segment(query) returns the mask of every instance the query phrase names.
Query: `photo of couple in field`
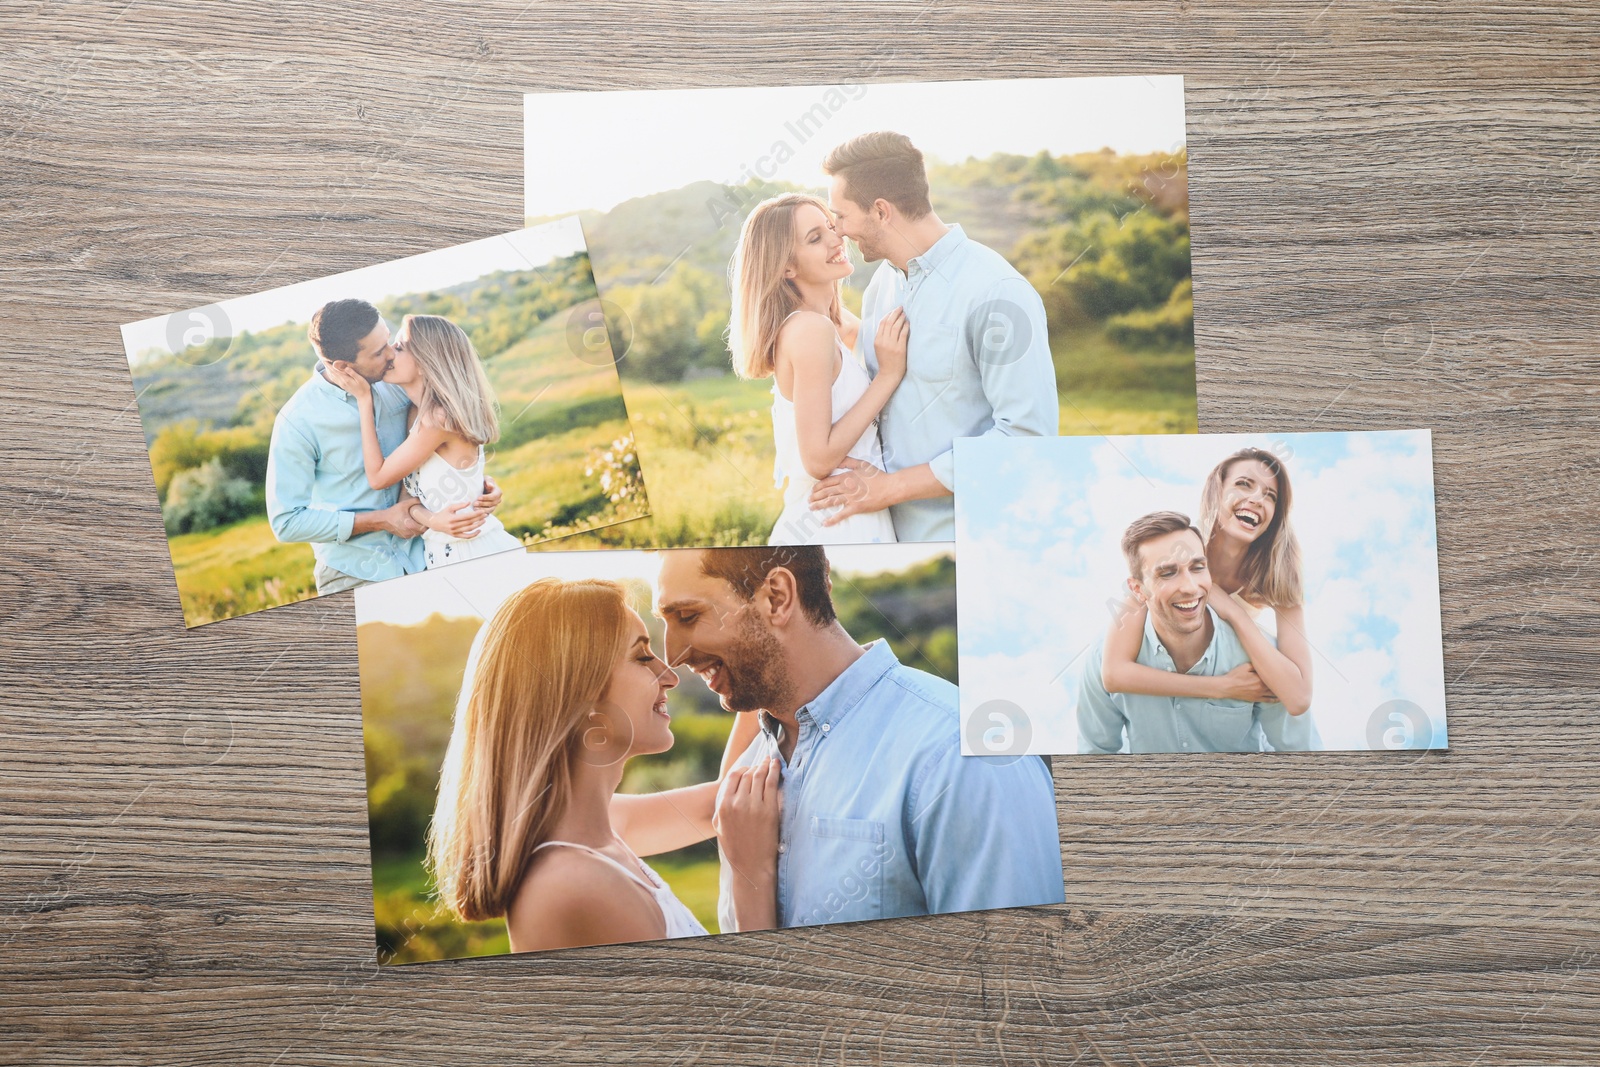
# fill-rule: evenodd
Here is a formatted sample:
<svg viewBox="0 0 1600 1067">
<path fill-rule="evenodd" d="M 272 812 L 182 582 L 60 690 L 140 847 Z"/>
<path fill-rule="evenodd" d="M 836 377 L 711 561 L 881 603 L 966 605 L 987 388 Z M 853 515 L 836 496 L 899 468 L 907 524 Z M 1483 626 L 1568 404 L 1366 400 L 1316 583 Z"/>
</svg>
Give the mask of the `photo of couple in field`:
<svg viewBox="0 0 1600 1067">
<path fill-rule="evenodd" d="M 1447 747 L 1430 443 L 1427 431 L 1057 440 L 1002 451 L 977 440 L 960 443 L 957 462 L 982 488 L 958 505 L 964 710 L 977 721 L 965 734 L 968 751 L 985 752 L 986 719 L 1027 722 L 1027 751 L 1068 753 L 1241 752 Z"/>
<path fill-rule="evenodd" d="M 603 331 L 583 330 L 586 321 L 603 322 L 580 226 L 572 219 L 126 326 L 123 331 L 186 623 L 191 626 L 559 538 L 644 515 L 648 508 L 621 389 Z"/>
<path fill-rule="evenodd" d="M 964 437 L 1048 437 L 1063 432 L 1180 432 L 1194 429 L 1193 336 L 1181 78 L 1126 78 L 551 94 L 526 97 L 527 211 L 530 222 L 574 211 L 582 218 L 652 497 L 651 519 L 602 532 L 593 543 L 636 546 L 876 543 L 951 540 L 954 535 L 954 441 Z M 650 167 L 617 169 L 604 149 L 620 140 Z M 557 169 L 542 162 L 555 143 L 574 161 Z"/>
<path fill-rule="evenodd" d="M 377 942 L 381 962 L 397 963 L 1061 902 L 1063 886 L 1053 783 L 1043 758 L 975 759 L 960 755 L 954 668 L 954 566 L 948 545 L 859 545 L 504 554 L 357 590 L 356 596 Z"/>
</svg>

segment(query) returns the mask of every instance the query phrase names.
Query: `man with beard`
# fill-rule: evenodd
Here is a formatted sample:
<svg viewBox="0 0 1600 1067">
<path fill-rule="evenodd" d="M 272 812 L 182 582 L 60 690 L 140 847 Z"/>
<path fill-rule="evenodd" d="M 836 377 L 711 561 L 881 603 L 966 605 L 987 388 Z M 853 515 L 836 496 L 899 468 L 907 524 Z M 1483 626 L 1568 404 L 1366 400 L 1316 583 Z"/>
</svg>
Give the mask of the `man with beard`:
<svg viewBox="0 0 1600 1067">
<path fill-rule="evenodd" d="M 828 559 L 820 546 L 683 549 L 663 553 L 655 611 L 665 621 L 667 663 L 695 670 L 728 711 L 757 713 L 761 731 L 733 766 L 751 767 L 772 756 L 780 761 L 782 780 L 777 854 L 771 865 L 738 870 L 723 862 L 719 916 L 723 930 L 742 929 L 732 892 L 735 878 L 771 885 L 780 927 L 1062 902 L 1063 883 L 1053 785 L 1048 765 L 1041 757 L 962 757 L 956 687 L 939 678 L 902 665 L 884 640 L 862 647 L 838 622 L 832 601 Z"/>
<path fill-rule="evenodd" d="M 1315 749 L 1319 743 L 1310 715 L 1290 716 L 1281 703 L 1161 696 L 1133 693 L 1107 693 L 1100 672 L 1101 653 L 1098 648 L 1087 660 L 1080 686 L 1077 714 L 1081 752 L 1099 754 L 1122 752 L 1223 752 Z M 1120 543 L 1130 572 L 1127 587 L 1147 608 L 1145 631 L 1136 663 L 1178 673 L 1218 677 L 1251 662 L 1233 629 L 1207 603 L 1212 584 L 1202 538 L 1185 514 L 1162 510 L 1138 518 L 1126 530 Z"/>
</svg>

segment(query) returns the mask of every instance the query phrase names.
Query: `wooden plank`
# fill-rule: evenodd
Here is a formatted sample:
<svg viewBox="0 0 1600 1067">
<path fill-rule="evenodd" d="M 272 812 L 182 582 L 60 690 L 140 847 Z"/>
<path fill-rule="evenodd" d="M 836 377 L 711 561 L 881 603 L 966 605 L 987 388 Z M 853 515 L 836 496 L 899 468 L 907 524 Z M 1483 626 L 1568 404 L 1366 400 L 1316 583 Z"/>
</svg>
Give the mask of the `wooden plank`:
<svg viewBox="0 0 1600 1067">
<path fill-rule="evenodd" d="M 1545 1063 L 1593 1059 L 1600 793 L 1596 692 L 1600 334 L 1600 18 L 1588 2 L 1084 4 L 723 5 L 701 2 L 251 7 L 117 4 L 0 4 L 0 323 L 0 513 L 9 564 L 0 574 L 0 1062 L 289 1063 L 428 1060 L 663 1063 Z M 1056 761 L 1068 906 L 373 971 L 352 601 L 340 596 L 184 633 L 117 328 L 123 322 L 485 236 L 521 222 L 522 91 L 1173 72 L 1187 74 L 1202 429 L 1221 431 L 1434 427 L 1451 745 L 1449 753 Z"/>
</svg>

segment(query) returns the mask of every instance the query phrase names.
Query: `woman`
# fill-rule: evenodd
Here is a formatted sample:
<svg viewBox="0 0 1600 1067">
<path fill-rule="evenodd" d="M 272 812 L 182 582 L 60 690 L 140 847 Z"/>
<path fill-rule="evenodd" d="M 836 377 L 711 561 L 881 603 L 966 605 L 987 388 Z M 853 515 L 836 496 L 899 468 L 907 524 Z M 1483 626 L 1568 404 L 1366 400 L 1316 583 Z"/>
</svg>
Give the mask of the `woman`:
<svg viewBox="0 0 1600 1067">
<path fill-rule="evenodd" d="M 467 334 L 446 318 L 430 315 L 407 315 L 393 343 L 394 358 L 383 380 L 402 387 L 411 401 L 408 438 L 386 458 L 378 440 L 371 386 L 354 368 L 338 369 L 330 365 L 326 375 L 356 398 L 360 414 L 365 472 L 371 487 L 382 490 L 404 479 L 407 488 L 431 513 L 476 499 L 483 483 L 485 445 L 499 439 L 498 418 L 492 388 Z M 492 514 L 472 536 L 458 537 L 430 528 L 422 533 L 428 569 L 524 547 Z"/>
<path fill-rule="evenodd" d="M 1292 492 L 1288 471 L 1278 456 L 1259 448 L 1244 448 L 1227 457 L 1209 473 L 1202 492 L 1199 530 L 1203 538 L 1213 591 L 1206 603 L 1233 628 L 1251 661 L 1255 677 L 1244 671 L 1211 677 L 1173 673 L 1135 663 L 1143 637 L 1146 609 L 1135 603 L 1113 623 L 1103 650 L 1102 675 L 1106 690 L 1165 696 L 1278 702 L 1291 717 L 1301 715 L 1310 708 L 1312 694 L 1311 649 L 1305 637 L 1300 550 L 1290 523 Z M 1269 608 L 1276 625 L 1265 617 Z"/>
<path fill-rule="evenodd" d="M 440 781 L 438 804 L 429 834 L 429 865 L 445 903 L 468 922 L 505 916 L 512 952 L 700 935 L 707 931 L 640 857 L 680 848 L 712 836 L 716 781 L 650 795 L 616 795 L 626 762 L 633 756 L 666 751 L 673 743 L 666 698 L 679 679 L 652 650 L 644 624 L 615 582 L 546 579 L 535 582 L 508 598 L 483 630 L 458 707 Z M 771 759 L 753 768 L 729 772 L 723 808 L 717 815 L 724 855 L 737 869 L 768 873 L 776 867 L 778 767 Z M 739 915 L 776 925 L 772 877 L 742 879 Z M 750 743 L 754 716 L 740 716 L 730 746 Z"/>
<path fill-rule="evenodd" d="M 746 220 L 732 261 L 733 308 L 729 339 L 735 373 L 746 379 L 774 378 L 772 418 L 776 450 L 775 477 L 780 488 L 786 484 L 784 509 L 769 538 L 770 544 L 884 543 L 896 540 L 888 511 L 861 513 L 828 528 L 821 521 L 838 509 L 813 514 L 807 500 L 816 481 L 844 471 L 840 464 L 847 456 L 885 467 L 876 419 L 905 374 L 908 324 L 899 307 L 881 322 L 874 337 L 879 373 L 872 379 L 852 352 L 861 321 L 840 304 L 840 282 L 854 271 L 825 203 L 811 195 L 785 194 L 759 203 Z"/>
</svg>

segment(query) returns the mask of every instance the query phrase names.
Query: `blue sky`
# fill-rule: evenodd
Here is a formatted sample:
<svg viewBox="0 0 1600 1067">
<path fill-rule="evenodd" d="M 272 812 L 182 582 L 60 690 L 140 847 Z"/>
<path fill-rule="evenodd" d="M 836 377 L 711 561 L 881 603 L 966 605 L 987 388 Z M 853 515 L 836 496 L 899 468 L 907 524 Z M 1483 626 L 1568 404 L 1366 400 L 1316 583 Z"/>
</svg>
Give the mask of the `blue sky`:
<svg viewBox="0 0 1600 1067">
<path fill-rule="evenodd" d="M 1076 752 L 1076 688 L 1084 666 L 1107 627 L 1127 573 L 1118 543 L 1127 523 L 1151 510 L 1174 509 L 1198 519 L 1201 482 L 1216 462 L 1242 446 L 1262 447 L 1282 457 L 1293 483 L 1292 522 L 1302 544 L 1308 637 L 1314 651 L 1312 709 L 1326 749 L 1364 749 L 1373 713 L 1388 700 L 1414 701 L 1428 717 L 1433 746 L 1444 744 L 1445 711 L 1430 434 L 1421 430 L 1349 433 L 1173 435 L 1136 437 L 978 438 L 957 441 L 957 544 L 961 690 L 964 715 L 988 700 L 1005 699 L 1022 706 L 1033 726 L 1033 752 Z"/>
</svg>

